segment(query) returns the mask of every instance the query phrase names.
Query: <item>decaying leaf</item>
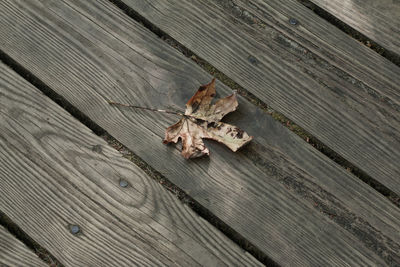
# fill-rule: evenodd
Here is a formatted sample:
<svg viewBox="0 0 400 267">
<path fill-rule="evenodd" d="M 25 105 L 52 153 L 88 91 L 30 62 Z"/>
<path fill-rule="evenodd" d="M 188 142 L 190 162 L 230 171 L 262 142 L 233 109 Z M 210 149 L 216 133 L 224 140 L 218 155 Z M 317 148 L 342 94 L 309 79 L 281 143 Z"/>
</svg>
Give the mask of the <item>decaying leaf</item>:
<svg viewBox="0 0 400 267">
<path fill-rule="evenodd" d="M 165 144 L 172 142 L 176 144 L 180 138 L 182 141 L 182 155 L 186 158 L 194 158 L 209 154 L 209 150 L 204 145 L 202 138 L 212 139 L 224 144 L 230 148 L 234 152 L 252 140 L 252 137 L 242 130 L 235 126 L 221 122 L 220 121 L 225 115 L 237 109 L 238 104 L 235 93 L 229 96 L 218 100 L 215 104 L 211 105 L 212 100 L 216 94 L 215 87 L 215 78 L 208 84 L 202 85 L 191 99 L 187 102 L 185 114 L 182 119 L 175 124 L 167 128 L 164 141 Z"/>
</svg>

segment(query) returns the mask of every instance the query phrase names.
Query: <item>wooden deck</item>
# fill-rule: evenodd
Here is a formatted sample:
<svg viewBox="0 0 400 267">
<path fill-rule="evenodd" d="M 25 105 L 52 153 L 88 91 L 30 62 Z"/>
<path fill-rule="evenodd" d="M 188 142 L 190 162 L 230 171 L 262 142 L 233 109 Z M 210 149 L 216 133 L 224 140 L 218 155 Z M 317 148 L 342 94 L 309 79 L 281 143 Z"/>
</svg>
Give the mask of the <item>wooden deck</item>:
<svg viewBox="0 0 400 267">
<path fill-rule="evenodd" d="M 0 8 L 0 212 L 5 214 L 13 224 L 56 260 L 56 266 L 257 266 L 261 265 L 298 266 L 400 266 L 400 68 L 396 62 L 400 54 L 400 1 L 383 1 L 378 5 L 357 0 L 335 1 L 312 0 L 313 4 L 334 16 L 394 55 L 395 59 L 385 57 L 342 31 L 297 0 L 184 0 L 93 0 L 27 1 L 1 0 Z M 214 142 L 206 142 L 211 152 L 210 157 L 186 161 L 180 154 L 180 146 L 162 145 L 165 128 L 178 120 L 174 115 L 110 106 L 108 100 L 140 106 L 180 110 L 201 84 L 209 83 L 213 75 L 217 77 L 217 93 L 224 97 L 235 89 L 239 90 L 239 109 L 227 117 L 226 121 L 237 125 L 255 138 L 251 143 L 235 153 Z M 8 232 L 9 224 L 0 218 L 0 266 L 44 266 L 49 263 L 42 260 L 26 245 Z"/>
</svg>

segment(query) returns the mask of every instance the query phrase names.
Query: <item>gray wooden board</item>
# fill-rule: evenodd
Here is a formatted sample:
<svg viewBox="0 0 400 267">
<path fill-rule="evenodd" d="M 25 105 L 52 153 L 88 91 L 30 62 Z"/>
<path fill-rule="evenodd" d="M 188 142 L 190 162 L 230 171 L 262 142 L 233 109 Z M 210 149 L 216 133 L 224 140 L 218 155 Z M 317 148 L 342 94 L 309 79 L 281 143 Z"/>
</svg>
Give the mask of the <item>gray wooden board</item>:
<svg viewBox="0 0 400 267">
<path fill-rule="evenodd" d="M 327 11 L 350 26 L 385 48 L 400 55 L 400 1 L 396 0 L 381 0 L 377 1 L 371 0 L 321 0 L 311 0 L 311 1 L 326 11 Z"/>
<path fill-rule="evenodd" d="M 237 1 L 246 17 L 232 15 L 237 14 L 238 6 L 231 6 L 232 2 L 227 0 L 152 1 L 146 0 L 142 1 L 124 0 L 124 2 L 148 20 L 228 76 L 276 110 L 288 117 L 343 157 L 394 192 L 400 195 L 400 68 L 332 26 L 295 0 L 281 1 L 275 0 Z M 292 16 L 300 22 L 297 26 L 290 25 L 288 21 Z M 260 18 L 253 24 L 246 23 L 249 19 L 253 22 L 252 13 Z"/>
<path fill-rule="evenodd" d="M 110 146 L 26 81 L 1 63 L 0 68 L 0 86 L 1 100 L 0 123 L 2 127 L 0 135 L 0 209 L 22 228 L 28 234 L 66 266 L 127 266 L 138 265 L 161 266 L 203 266 L 262 265 L 249 254 L 240 248 L 210 224 L 196 214 L 176 197 Z M 3 258 L 1 254 L 7 246 L 0 235 L 0 263 Z M 75 237 L 70 231 L 72 225 L 79 225 L 80 231 Z M 124 188 L 119 186 L 120 179 L 128 182 L 129 186 Z M 16 243 L 19 247 L 10 246 L 13 252 L 22 245 Z M 4 254 L 6 260 L 11 260 L 9 254 Z"/>
<path fill-rule="evenodd" d="M 211 157 L 190 161 L 181 158 L 179 146 L 166 146 L 161 143 L 165 128 L 179 119 L 170 115 L 138 110 L 120 109 L 107 104 L 107 100 L 158 108 L 181 109 L 200 84 L 210 81 L 211 77 L 177 51 L 162 42 L 154 35 L 107 1 L 56 1 L 26 2 L 22 5 L 14 1 L 2 1 L 0 11 L 3 21 L 0 25 L 0 33 L 3 38 L 1 49 L 38 77 L 147 162 L 277 262 L 284 265 L 339 265 L 344 264 L 359 265 L 398 262 L 400 213 L 398 209 L 378 193 L 332 162 L 263 112 L 240 98 L 240 109 L 226 119 L 256 136 L 254 142 L 236 154 L 220 145 L 207 141 L 211 151 Z M 218 82 L 217 87 L 220 95 L 227 95 L 231 91 Z"/>
<path fill-rule="evenodd" d="M 36 266 L 34 267 L 46 266 L 46 264 L 24 244 L 10 233 L 2 226 L 0 226 L 0 266 L 6 265 L 7 266 Z"/>
</svg>

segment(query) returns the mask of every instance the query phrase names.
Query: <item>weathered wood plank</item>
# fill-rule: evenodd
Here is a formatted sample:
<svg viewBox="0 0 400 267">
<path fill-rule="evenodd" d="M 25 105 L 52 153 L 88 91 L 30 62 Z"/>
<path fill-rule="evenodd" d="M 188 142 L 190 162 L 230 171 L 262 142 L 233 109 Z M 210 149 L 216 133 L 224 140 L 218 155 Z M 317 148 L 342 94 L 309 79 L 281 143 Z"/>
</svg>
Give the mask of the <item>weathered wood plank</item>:
<svg viewBox="0 0 400 267">
<path fill-rule="evenodd" d="M 21 5 L 12 1 L 2 1 L 0 10 L 4 23 L 0 24 L 0 32 L 4 39 L 1 48 L 66 99 L 208 209 L 276 261 L 284 265 L 335 265 L 347 263 L 353 265 L 382 264 L 380 257 L 387 263 L 398 262 L 400 213 L 398 209 L 372 189 L 328 160 L 269 116 L 242 99 L 239 110 L 229 117 L 231 121 L 255 136 L 255 141 L 239 153 L 232 153 L 220 145 L 208 143 L 212 153 L 211 157 L 192 161 L 183 160 L 178 149 L 164 146 L 161 142 L 165 128 L 177 119 L 163 114 L 118 109 L 107 104 L 108 98 L 120 102 L 160 108 L 181 108 L 199 85 L 209 81 L 210 77 L 197 66 L 166 44 L 160 43 L 158 38 L 125 15 L 107 1 L 58 1 L 28 2 Z M 225 95 L 231 91 L 218 83 L 219 93 Z"/>
<path fill-rule="evenodd" d="M 381 0 L 377 1 L 371 0 L 364 1 L 358 0 L 328 0 L 310 0 L 318 6 L 327 11 L 359 32 L 363 34 L 383 47 L 399 55 L 400 55 L 400 2 L 395 0 Z"/>
<path fill-rule="evenodd" d="M 130 266 L 134 265 L 169 266 L 189 266 L 262 265 L 207 222 L 197 215 L 158 183 L 150 178 L 142 171 L 61 108 L 0 62 L 0 84 L 1 102 L 0 122 L 2 129 L 0 136 L 0 209 L 19 225 L 22 229 L 66 266 Z M 14 249 L 0 234 L 0 263 L 3 259 L 2 254 L 6 247 L 16 252 L 20 245 L 16 243 Z M 6 263 L 23 256 L 3 254 Z M 76 236 L 69 232 L 73 225 L 79 225 L 80 231 Z M 125 188 L 119 186 L 120 180 L 125 180 L 130 184 Z M 27 258 L 15 263 L 24 263 Z M 10 264 L 16 266 L 21 264 Z"/>
<path fill-rule="evenodd" d="M 295 0 L 283 1 L 251 1 L 241 0 L 235 1 L 240 7 L 227 0 L 155 1 L 144 1 L 122 0 L 128 5 L 158 27 L 203 58 L 273 108 L 291 119 L 340 155 L 375 179 L 400 195 L 400 165 L 398 161 L 400 156 L 400 68 L 351 38 L 322 19 Z M 296 26 L 289 24 L 289 17 L 296 18 L 300 23 Z M 254 22 L 251 12 L 258 17 L 257 23 L 249 24 L 249 20 Z M 239 14 L 244 14 L 239 17 L 230 14 Z"/>
<path fill-rule="evenodd" d="M 10 233 L 2 226 L 0 226 L 0 266 L 34 266 L 36 267 L 45 266 L 47 265 L 36 255 L 24 244 Z"/>
</svg>

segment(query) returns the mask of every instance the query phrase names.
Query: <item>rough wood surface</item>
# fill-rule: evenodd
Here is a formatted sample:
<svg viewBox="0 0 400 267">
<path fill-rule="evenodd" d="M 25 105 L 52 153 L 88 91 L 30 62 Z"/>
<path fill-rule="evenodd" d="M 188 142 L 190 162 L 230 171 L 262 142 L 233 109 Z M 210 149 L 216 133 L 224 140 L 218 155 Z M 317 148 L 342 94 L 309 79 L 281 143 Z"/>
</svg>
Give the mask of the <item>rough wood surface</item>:
<svg viewBox="0 0 400 267">
<path fill-rule="evenodd" d="M 231 241 L 215 228 L 184 205 L 174 196 L 106 143 L 35 88 L 5 66 L 0 63 L 0 84 L 1 102 L 0 122 L 2 129 L 0 136 L 0 209 L 6 214 L 37 242 L 44 247 L 66 266 L 129 266 L 138 265 L 161 266 L 212 266 L 239 265 L 248 266 L 261 264 Z M 7 246 L 16 253 L 19 244 L 5 243 L 0 235 L 0 263 L 3 258 L 1 254 Z M 76 236 L 70 233 L 71 225 L 79 225 L 80 231 Z M 125 188 L 119 186 L 120 180 L 125 180 L 130 184 Z M 11 266 L 17 266 L 25 262 L 23 257 L 20 262 Z M 4 254 L 6 260 L 12 260 L 9 254 Z M 13 256 L 16 260 L 21 255 L 17 254 Z"/>
<path fill-rule="evenodd" d="M 400 1 L 396 0 L 378 0 L 380 1 L 371 0 L 310 0 L 314 3 L 326 11 L 327 11 L 339 19 L 377 43 L 383 47 L 399 55 L 400 55 Z"/>
<path fill-rule="evenodd" d="M 400 166 L 399 162 L 400 152 L 400 68 L 356 41 L 322 19 L 295 0 L 281 1 L 251 1 L 241 0 L 235 1 L 239 6 L 228 0 L 153 1 L 147 0 L 142 1 L 124 0 L 124 2 L 144 17 L 222 72 L 276 110 L 287 116 L 336 152 L 393 191 L 400 195 Z M 290 17 L 298 19 L 298 25 L 289 25 Z"/>
<path fill-rule="evenodd" d="M 200 84 L 208 83 L 212 79 L 196 65 L 160 40 L 107 1 L 56 1 L 26 2 L 22 5 L 13 1 L 2 1 L 0 11 L 1 16 L 0 33 L 4 38 L 0 48 L 38 77 L 151 165 L 278 263 L 285 265 L 356 265 L 398 263 L 400 214 L 398 209 L 378 193 L 333 163 L 263 112 L 240 98 L 238 111 L 228 117 L 228 121 L 248 131 L 256 139 L 249 146 L 237 153 L 233 153 L 223 146 L 212 143 L 206 144 L 212 152 L 211 157 L 190 161 L 182 158 L 178 147 L 166 146 L 161 143 L 165 128 L 179 118 L 146 111 L 122 109 L 107 105 L 107 100 L 158 108 L 181 109 Z M 222 97 L 231 92 L 218 81 L 217 88 Z"/>
<path fill-rule="evenodd" d="M 45 266 L 47 265 L 24 244 L 10 233 L 2 226 L 0 226 L 0 266 L 33 266 L 38 267 Z"/>
</svg>

